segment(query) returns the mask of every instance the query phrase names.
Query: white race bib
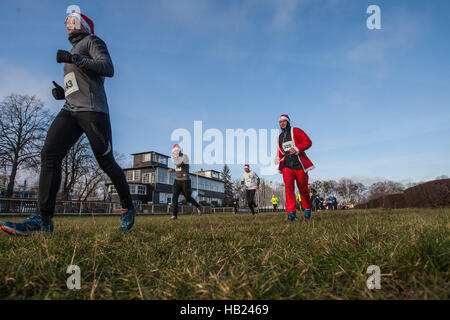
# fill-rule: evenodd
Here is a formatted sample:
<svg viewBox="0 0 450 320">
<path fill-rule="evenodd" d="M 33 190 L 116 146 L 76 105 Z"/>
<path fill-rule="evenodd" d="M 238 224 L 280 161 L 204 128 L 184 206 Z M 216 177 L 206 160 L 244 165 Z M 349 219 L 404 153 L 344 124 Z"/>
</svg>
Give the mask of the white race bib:
<svg viewBox="0 0 450 320">
<path fill-rule="evenodd" d="M 74 92 L 78 91 L 79 89 L 76 78 L 74 72 L 69 72 L 71 73 L 66 74 L 64 78 L 65 94 L 65 98 Z"/>
<path fill-rule="evenodd" d="M 283 150 L 286 152 L 288 152 L 292 147 L 293 149 L 294 145 L 292 141 L 286 141 L 288 142 L 284 142 L 282 146 Z"/>
<path fill-rule="evenodd" d="M 175 171 L 182 171 L 182 167 L 180 166 L 181 167 L 177 167 L 176 166 Z"/>
</svg>

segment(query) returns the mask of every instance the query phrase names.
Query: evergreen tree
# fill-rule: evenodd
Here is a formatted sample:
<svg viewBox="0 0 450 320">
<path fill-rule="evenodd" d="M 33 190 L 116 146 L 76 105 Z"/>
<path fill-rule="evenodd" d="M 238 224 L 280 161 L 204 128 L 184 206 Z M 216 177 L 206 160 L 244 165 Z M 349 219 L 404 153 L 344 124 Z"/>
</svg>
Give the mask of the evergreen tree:
<svg viewBox="0 0 450 320">
<path fill-rule="evenodd" d="M 221 179 L 224 183 L 224 190 L 225 196 L 223 205 L 229 207 L 233 205 L 233 187 L 230 168 L 225 164 L 221 173 Z"/>
</svg>

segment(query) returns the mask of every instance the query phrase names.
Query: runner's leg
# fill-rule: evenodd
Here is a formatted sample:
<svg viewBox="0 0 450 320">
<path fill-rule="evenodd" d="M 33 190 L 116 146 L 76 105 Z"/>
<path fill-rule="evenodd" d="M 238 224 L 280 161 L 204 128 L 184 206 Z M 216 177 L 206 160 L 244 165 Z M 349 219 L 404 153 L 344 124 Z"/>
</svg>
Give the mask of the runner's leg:
<svg viewBox="0 0 450 320">
<path fill-rule="evenodd" d="M 254 216 L 255 213 L 254 206 L 254 201 L 253 201 L 255 194 L 255 190 L 246 190 L 246 195 L 248 207 L 250 208 L 251 212 Z"/>
<path fill-rule="evenodd" d="M 285 167 L 282 171 L 284 183 L 285 183 L 286 208 L 287 213 L 294 212 L 296 212 L 296 206 L 295 185 L 295 174 L 294 170 Z"/>
<path fill-rule="evenodd" d="M 191 193 L 191 181 L 189 180 L 185 180 L 187 181 L 183 181 L 183 187 L 182 191 L 185 198 L 187 202 L 189 202 L 196 207 L 199 208 L 200 206 L 194 198 L 192 198 Z"/>
<path fill-rule="evenodd" d="M 61 110 L 52 123 L 48 131 L 44 146 L 41 151 L 41 169 L 40 173 L 38 201 L 39 213 L 44 223 L 48 223 L 53 216 L 55 208 L 56 197 L 61 183 L 61 170 L 62 161 L 72 146 L 75 144 L 82 134 L 82 130 L 77 123 L 69 111 Z"/>
<path fill-rule="evenodd" d="M 179 180 L 175 180 L 173 186 L 172 192 L 173 196 L 172 200 L 173 214 L 175 216 L 179 215 L 178 214 L 178 200 L 179 196 L 182 191 L 182 187 Z"/>
<path fill-rule="evenodd" d="M 100 167 L 108 176 L 114 185 L 119 195 L 122 207 L 125 209 L 129 209 L 133 208 L 132 199 L 127 181 L 122 169 L 120 167 L 115 160 L 113 153 L 111 128 L 109 116 L 107 114 L 99 112 L 79 112 L 77 115 L 78 122 L 88 138 L 92 149 Z"/>
<path fill-rule="evenodd" d="M 295 170 L 297 187 L 301 196 L 302 202 L 302 207 L 306 210 L 311 209 L 312 205 L 311 204 L 311 200 L 309 191 L 308 186 L 308 173 L 306 173 L 302 170 Z"/>
</svg>

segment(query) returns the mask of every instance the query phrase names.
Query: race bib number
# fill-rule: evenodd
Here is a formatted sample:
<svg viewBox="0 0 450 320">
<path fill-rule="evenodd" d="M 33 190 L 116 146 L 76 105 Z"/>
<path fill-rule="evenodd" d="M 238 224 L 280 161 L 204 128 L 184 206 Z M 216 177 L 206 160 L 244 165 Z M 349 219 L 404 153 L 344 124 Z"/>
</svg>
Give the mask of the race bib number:
<svg viewBox="0 0 450 320">
<path fill-rule="evenodd" d="M 64 78 L 65 92 L 65 98 L 74 92 L 78 91 L 79 89 L 76 78 L 74 72 L 69 72 L 71 73 L 66 74 Z"/>
<path fill-rule="evenodd" d="M 177 167 L 176 166 L 175 171 L 182 171 L 182 167 L 180 166 L 181 167 Z"/>
<path fill-rule="evenodd" d="M 283 150 L 286 152 L 288 152 L 292 147 L 293 149 L 294 145 L 292 141 L 286 141 L 288 142 L 284 142 L 282 146 Z"/>
<path fill-rule="evenodd" d="M 245 181 L 246 184 L 249 185 L 256 183 L 256 180 L 254 176 L 248 176 Z"/>
</svg>

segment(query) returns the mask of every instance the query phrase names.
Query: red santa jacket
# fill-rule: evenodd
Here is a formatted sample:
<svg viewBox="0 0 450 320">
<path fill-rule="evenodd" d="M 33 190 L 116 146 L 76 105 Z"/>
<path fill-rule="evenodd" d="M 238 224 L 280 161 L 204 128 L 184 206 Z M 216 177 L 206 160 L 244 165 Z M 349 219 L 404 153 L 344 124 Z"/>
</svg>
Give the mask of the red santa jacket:
<svg viewBox="0 0 450 320">
<path fill-rule="evenodd" d="M 313 164 L 310 159 L 306 156 L 305 150 L 309 149 L 312 145 L 312 143 L 310 139 L 303 130 L 295 127 L 291 127 L 291 136 L 294 143 L 296 144 L 291 147 L 296 150 L 296 154 L 299 158 L 299 160 L 305 172 L 307 172 L 315 168 Z M 284 164 L 285 158 L 285 152 L 279 142 L 280 140 L 278 138 L 278 154 L 274 164 L 278 164 L 278 170 L 281 174 Z"/>
</svg>

